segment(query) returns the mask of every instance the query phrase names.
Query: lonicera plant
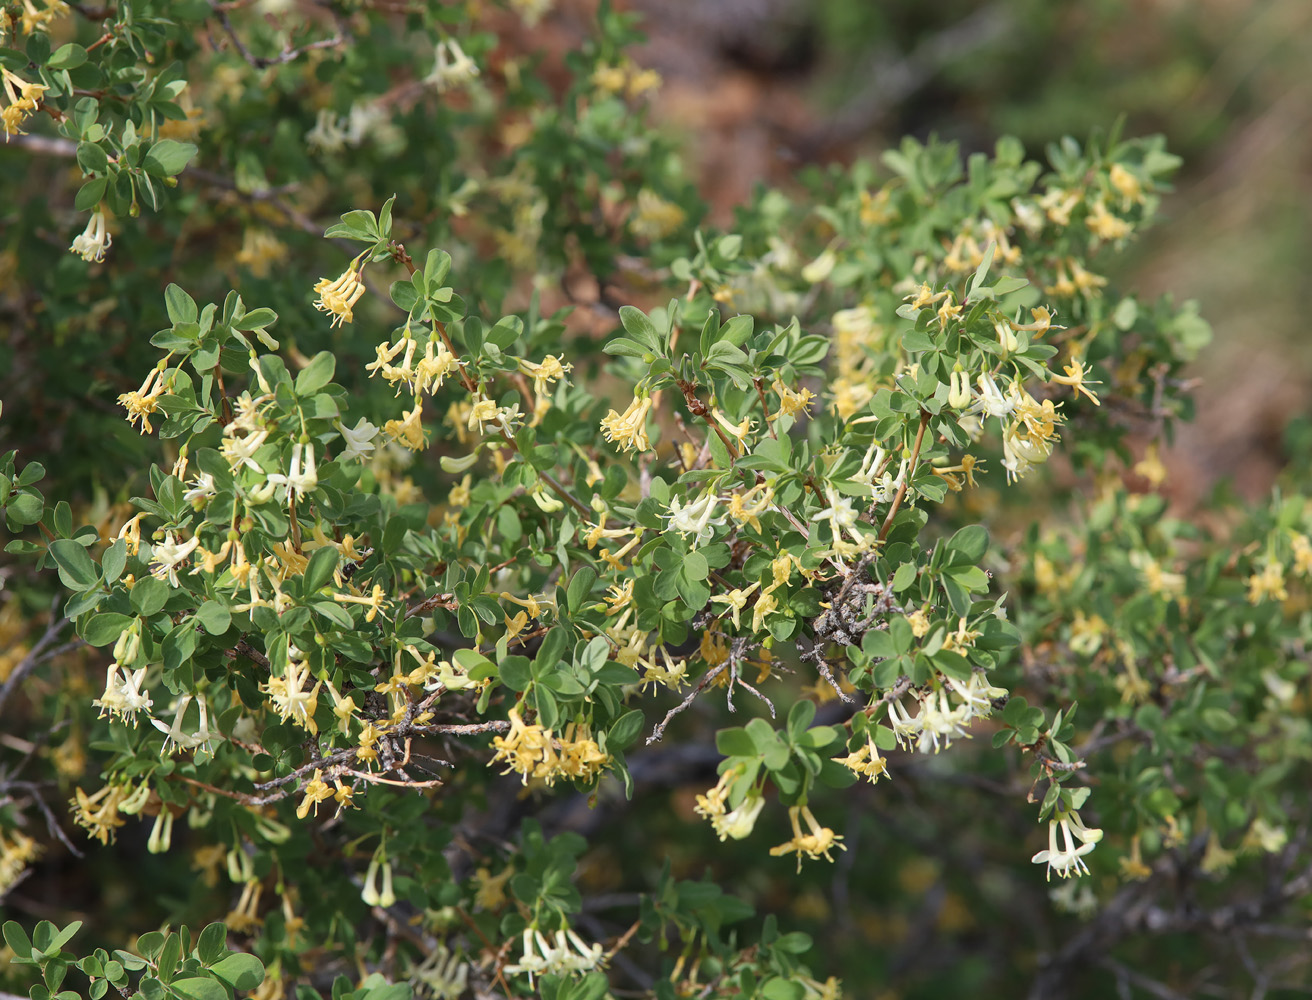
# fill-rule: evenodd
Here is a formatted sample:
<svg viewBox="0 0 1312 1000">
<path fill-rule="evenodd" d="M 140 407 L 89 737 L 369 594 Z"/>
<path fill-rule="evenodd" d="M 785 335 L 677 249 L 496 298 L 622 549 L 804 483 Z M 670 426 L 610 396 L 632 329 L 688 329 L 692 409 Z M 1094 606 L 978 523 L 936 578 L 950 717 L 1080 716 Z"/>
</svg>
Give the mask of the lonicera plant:
<svg viewBox="0 0 1312 1000">
<path fill-rule="evenodd" d="M 0 772 L 0 894 L 15 890 L 56 847 L 37 820 L 100 850 L 140 827 L 149 853 L 197 873 L 203 888 L 171 912 L 209 924 L 196 938 L 182 925 L 74 953 L 71 926 L 5 924 L 11 964 L 41 971 L 32 996 L 264 997 L 537 996 L 586 1000 L 613 995 L 838 998 L 843 985 L 814 961 L 806 935 L 742 924 L 752 911 L 712 879 L 678 878 L 667 864 L 621 922 L 598 922 L 579 885 L 588 840 L 519 808 L 490 819 L 500 788 L 520 787 L 538 810 L 571 791 L 608 810 L 644 787 L 636 762 L 717 725 L 718 766 L 692 800 L 715 845 L 741 840 L 778 879 L 844 858 L 839 806 L 859 782 L 896 786 L 927 756 L 960 754 L 978 774 L 1024 766 L 1003 808 L 1039 821 L 1038 851 L 1003 840 L 1006 862 L 1062 879 L 1099 876 L 1053 892 L 1053 907 L 1107 923 L 1111 948 L 1134 933 L 1121 901 L 1184 869 L 1242 884 L 1250 856 L 1295 900 L 1302 842 L 1290 813 L 1306 622 L 1281 611 L 1312 570 L 1306 502 L 1286 496 L 1218 542 L 1164 515 L 1155 440 L 1190 408 L 1181 371 L 1209 335 L 1194 309 L 1115 293 L 1102 264 L 1153 217 L 1176 161 L 1157 140 L 1064 141 L 1041 167 L 1009 139 L 963 163 L 952 145 L 912 143 L 796 193 L 763 192 L 728 234 L 692 228 L 697 205 L 666 142 L 636 113 L 660 79 L 624 55 L 632 25 L 603 9 L 597 36 L 568 57 L 563 95 L 497 48 L 496 26 L 433 11 L 404 15 L 430 34 L 410 80 L 374 99 L 361 83 L 409 45 L 389 4 L 346 5 L 306 35 L 278 17 L 241 19 L 238 6 L 122 4 L 91 26 L 57 3 L 24 0 L 2 51 L 8 134 L 43 125 L 70 148 L 82 180 L 70 208 L 89 217 L 60 267 L 107 268 L 157 238 L 122 219 L 190 210 L 196 227 L 242 217 L 240 290 L 167 282 L 159 332 L 133 331 L 117 407 L 142 467 L 119 469 L 99 512 L 46 498 L 82 490 L 52 456 L 5 455 L 0 497 L 31 595 L 57 578 L 63 594 L 47 626 L 9 617 L 0 704 L 29 703 L 34 736 Z M 627 268 L 643 271 L 645 308 L 600 297 L 611 318 L 595 337 L 569 309 L 544 310 L 546 279 L 580 267 L 607 282 Z M 283 112 L 266 161 L 233 143 L 261 106 L 255 80 L 292 100 L 318 88 L 298 133 Z M 393 189 L 321 228 L 311 183 L 345 179 L 346 163 Z M 435 179 L 408 160 L 418 101 L 437 101 L 436 145 L 452 152 Z M 290 240 L 328 276 L 301 283 L 269 272 L 291 261 Z M 209 177 L 210 195 L 169 192 L 199 153 Z M 1057 511 L 997 548 L 1021 504 Z M 1193 912 L 1164 896 L 1153 904 L 1184 931 Z M 1068 948 L 1041 972 L 1056 978 L 1084 957 Z M 496 134 L 507 151 L 484 163 L 477 137 Z M 510 14 L 532 25 L 547 5 L 513 2 Z M 33 760 L 47 760 L 48 783 L 19 779 Z M 122 277 L 144 316 L 148 282 Z M 56 304 L 86 289 L 82 278 L 48 294 Z"/>
</svg>

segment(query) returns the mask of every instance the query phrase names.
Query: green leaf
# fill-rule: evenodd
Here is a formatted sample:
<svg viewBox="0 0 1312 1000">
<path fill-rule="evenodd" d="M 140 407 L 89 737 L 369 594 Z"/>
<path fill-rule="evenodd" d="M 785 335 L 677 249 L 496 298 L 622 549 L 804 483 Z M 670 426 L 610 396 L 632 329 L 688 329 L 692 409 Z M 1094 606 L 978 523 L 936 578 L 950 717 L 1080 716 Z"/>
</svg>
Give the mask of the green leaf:
<svg viewBox="0 0 1312 1000">
<path fill-rule="evenodd" d="M 42 31 L 33 31 L 28 37 L 25 47 L 25 51 L 29 60 L 39 66 L 45 65 L 51 54 L 51 45 L 49 35 Z"/>
<path fill-rule="evenodd" d="M 256 989 L 263 981 L 266 971 L 259 959 L 247 953 L 237 953 L 228 956 L 215 964 L 210 971 L 234 989 L 238 991 L 248 991 Z"/>
<path fill-rule="evenodd" d="M 571 613 L 577 613 L 589 596 L 598 577 L 596 571 L 588 566 L 584 566 L 576 572 L 569 585 L 567 593 L 568 608 Z"/>
<path fill-rule="evenodd" d="M 338 563 L 339 553 L 334 547 L 326 545 L 315 550 L 311 556 L 303 575 L 303 585 L 304 597 L 308 598 L 317 592 L 330 581 Z"/>
<path fill-rule="evenodd" d="M 918 575 L 919 567 L 915 561 L 909 561 L 901 564 L 893 575 L 892 587 L 895 592 L 902 592 L 912 585 Z"/>
<path fill-rule="evenodd" d="M 969 591 L 975 593 L 987 590 L 989 581 L 987 574 L 976 565 L 949 567 L 944 571 L 946 575 Z"/>
<path fill-rule="evenodd" d="M 987 276 L 996 252 L 997 246 L 996 241 L 990 241 L 983 257 L 969 284 L 967 298 L 981 285 Z"/>
<path fill-rule="evenodd" d="M 212 635 L 220 635 L 227 631 L 231 622 L 231 614 L 227 606 L 217 601 L 207 599 L 196 612 L 196 620 L 206 632 Z M 327 550 L 336 554 L 334 549 L 329 548 Z"/>
<path fill-rule="evenodd" d="M 196 323 L 198 319 L 198 313 L 197 304 L 187 292 L 175 283 L 170 283 L 165 290 L 165 301 L 167 314 L 171 324 L 175 326 L 190 323 Z"/>
<path fill-rule="evenodd" d="M 57 564 L 61 581 L 68 589 L 78 592 L 86 591 L 97 585 L 100 579 L 98 569 L 84 547 L 73 539 L 56 539 L 50 543 L 49 550 L 51 556 Z"/>
<path fill-rule="evenodd" d="M 733 317 L 721 327 L 718 339 L 727 342 L 736 347 L 742 347 L 752 335 L 754 328 L 754 318 L 750 315 L 739 315 Z"/>
<path fill-rule="evenodd" d="M 532 680 L 532 673 L 528 659 L 522 656 L 506 656 L 498 666 L 498 673 L 503 684 L 515 691 L 525 691 Z"/>
<path fill-rule="evenodd" d="M 199 935 L 196 947 L 196 954 L 203 965 L 209 966 L 220 960 L 226 951 L 227 929 L 223 922 L 215 921 L 206 926 Z"/>
<path fill-rule="evenodd" d="M 31 943 L 23 927 L 15 921 L 10 920 L 5 922 L 2 929 L 3 937 L 6 943 L 18 958 L 25 959 L 30 957 L 32 950 Z"/>
<path fill-rule="evenodd" d="M 816 705 L 811 700 L 803 699 L 794 703 L 788 714 L 786 726 L 789 735 L 795 743 L 806 730 L 816 714 Z"/>
<path fill-rule="evenodd" d="M 88 58 L 87 50 L 82 46 L 75 43 L 66 43 L 54 52 L 47 63 L 48 68 L 67 70 L 74 69 L 86 63 Z"/>
<path fill-rule="evenodd" d="M 162 139 L 151 145 L 142 162 L 143 168 L 149 173 L 156 176 L 174 176 L 182 172 L 198 150 L 194 144 L 168 139 Z"/>
<path fill-rule="evenodd" d="M 362 242 L 374 242 L 379 238 L 378 225 L 373 213 L 365 210 L 354 210 L 341 215 L 341 222 L 330 227 L 324 234 L 326 238 L 344 237 Z"/>
<path fill-rule="evenodd" d="M 448 252 L 438 249 L 433 249 L 428 252 L 423 270 L 423 276 L 428 288 L 436 290 L 443 286 L 449 274 L 452 259 Z"/>
<path fill-rule="evenodd" d="M 645 721 L 644 713 L 639 710 L 632 710 L 621 716 L 612 726 L 607 734 L 607 748 L 623 749 L 632 744 L 639 736 Z"/>
<path fill-rule="evenodd" d="M 330 382 L 335 372 L 336 357 L 332 352 L 324 351 L 318 353 L 296 377 L 295 387 L 296 395 L 302 398 L 311 396 Z"/>
<path fill-rule="evenodd" d="M 162 609 L 170 596 L 171 591 L 167 583 L 153 576 L 145 576 L 135 582 L 131 592 L 130 604 L 139 614 L 145 617 L 153 615 Z"/>
<path fill-rule="evenodd" d="M 11 497 L 5 509 L 8 517 L 14 523 L 20 525 L 34 524 L 40 521 L 44 512 L 44 505 L 42 497 L 34 492 L 20 492 Z"/>
<path fill-rule="evenodd" d="M 607 342 L 602 348 L 605 353 L 615 356 L 628 356 L 642 358 L 653 352 L 645 348 L 636 342 L 626 338 L 616 338 Z"/>
<path fill-rule="evenodd" d="M 394 304 L 399 308 L 407 312 L 411 311 L 418 300 L 419 295 L 415 288 L 412 280 L 397 280 L 392 283 L 389 289 L 389 295 Z"/>
<path fill-rule="evenodd" d="M 653 353 L 663 353 L 660 335 L 655 326 L 647 315 L 632 305 L 625 305 L 620 308 L 619 313 L 622 326 L 633 338 Z"/>
<path fill-rule="evenodd" d="M 108 182 L 108 177 L 91 178 L 83 184 L 76 195 L 74 205 L 75 210 L 79 212 L 85 212 L 97 207 L 100 203 L 104 196 Z"/>
<path fill-rule="evenodd" d="M 108 612 L 94 615 L 86 624 L 83 630 L 83 637 L 88 644 L 94 647 L 102 647 L 116 642 L 121 635 L 131 624 L 133 620 L 129 615 Z"/>
<path fill-rule="evenodd" d="M 207 977 L 190 977 L 174 981 L 168 986 L 169 992 L 186 1000 L 231 1000 L 228 989 L 221 983 L 214 979 Z"/>
<path fill-rule="evenodd" d="M 960 529 L 950 538 L 945 547 L 946 556 L 944 566 L 956 566 L 966 564 L 974 565 L 979 563 L 987 551 L 989 543 L 988 531 L 981 525 L 973 524 Z"/>
<path fill-rule="evenodd" d="M 109 163 L 107 154 L 100 145 L 90 142 L 81 142 L 77 148 L 76 159 L 83 172 L 89 174 L 104 174 L 108 169 Z"/>
<path fill-rule="evenodd" d="M 273 310 L 266 307 L 260 307 L 247 312 L 239 319 L 234 319 L 232 325 L 235 330 L 247 332 L 272 326 L 278 321 L 278 314 Z"/>
<path fill-rule="evenodd" d="M 727 757 L 733 756 L 754 757 L 759 753 L 756 744 L 746 729 L 739 727 L 719 731 L 716 736 L 716 747 L 719 753 Z"/>
</svg>

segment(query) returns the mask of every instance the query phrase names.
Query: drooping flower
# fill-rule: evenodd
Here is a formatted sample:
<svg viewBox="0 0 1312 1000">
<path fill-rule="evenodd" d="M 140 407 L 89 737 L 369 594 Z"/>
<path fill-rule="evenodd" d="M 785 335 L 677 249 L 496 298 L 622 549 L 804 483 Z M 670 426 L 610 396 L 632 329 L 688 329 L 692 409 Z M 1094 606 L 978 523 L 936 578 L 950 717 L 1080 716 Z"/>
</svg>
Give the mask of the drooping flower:
<svg viewBox="0 0 1312 1000">
<path fill-rule="evenodd" d="M 150 371 L 138 390 L 118 395 L 118 401 L 127 411 L 127 418 L 131 426 L 135 426 L 139 419 L 142 424 L 141 433 L 145 434 L 154 431 L 149 418 L 156 412 L 159 399 L 168 393 L 168 389 L 160 378 L 161 372 L 158 366 Z"/>
<path fill-rule="evenodd" d="M 294 445 L 288 474 L 276 473 L 268 476 L 267 481 L 276 485 L 280 504 L 292 501 L 303 501 L 308 493 L 312 492 L 318 485 L 317 470 L 313 444 L 303 444 L 298 442 Z M 301 467 L 304 455 L 304 468 Z"/>
<path fill-rule="evenodd" d="M 1033 855 L 1032 862 L 1037 864 L 1046 863 L 1048 880 L 1054 870 L 1063 878 L 1081 874 L 1089 874 L 1089 869 L 1082 858 L 1093 850 L 1102 837 L 1102 830 L 1085 827 L 1076 811 L 1072 811 L 1056 814 L 1049 824 L 1049 848 Z M 1062 834 L 1063 846 L 1058 848 L 1058 829 Z M 1076 848 L 1074 840 L 1078 838 L 1082 844 Z"/>
<path fill-rule="evenodd" d="M 117 661 L 107 669 L 105 690 L 101 697 L 93 702 L 93 706 L 101 709 L 100 716 L 104 717 L 106 713 L 119 717 L 135 728 L 137 711 L 144 711 L 149 715 L 153 702 L 148 691 L 141 691 L 141 685 L 148 668 L 143 666 L 134 671 L 123 669 Z"/>
<path fill-rule="evenodd" d="M 105 251 L 112 245 L 112 237 L 107 233 L 105 214 L 101 211 L 96 211 L 91 217 L 84 231 L 74 238 L 69 251 L 80 255 L 85 262 L 100 262 L 104 260 Z"/>
<path fill-rule="evenodd" d="M 456 39 L 444 39 L 436 45 L 434 66 L 423 82 L 432 86 L 440 93 L 462 87 L 480 75 L 479 67 L 463 50 Z"/>
<path fill-rule="evenodd" d="M 383 430 L 392 440 L 411 451 L 421 451 L 425 445 L 425 435 L 422 422 L 423 399 L 416 395 L 414 406 L 400 419 L 393 419 L 386 421 Z"/>
<path fill-rule="evenodd" d="M 346 271 L 336 280 L 322 279 L 314 285 L 314 290 L 319 296 L 314 305 L 316 309 L 332 314 L 335 318 L 330 325 L 335 326 L 353 322 L 353 307 L 365 293 L 365 286 L 360 276 L 357 263 L 353 261 Z"/>
<path fill-rule="evenodd" d="M 630 231 L 640 239 L 655 241 L 662 239 L 678 231 L 686 219 L 686 214 L 681 206 L 664 199 L 648 188 L 643 188 L 637 193 L 634 217 L 629 224 Z"/>
<path fill-rule="evenodd" d="M 310 679 L 309 669 L 306 663 L 290 657 L 285 672 L 281 677 L 271 677 L 262 687 L 269 695 L 275 710 L 283 721 L 294 721 L 315 736 L 319 730 L 314 716 L 318 706 L 318 696 L 322 685 L 321 681 L 315 683 L 313 689 L 306 691 L 305 686 Z"/>
<path fill-rule="evenodd" d="M 315 126 L 305 136 L 306 146 L 324 153 L 332 153 L 342 151 L 348 140 L 348 134 L 341 128 L 341 120 L 332 108 L 320 108 L 317 114 Z"/>
<path fill-rule="evenodd" d="M 712 817 L 712 826 L 721 841 L 731 838 L 737 840 L 743 839 L 750 835 L 757 819 L 765 804 L 764 796 L 756 791 L 749 791 L 737 808 L 731 811 Z"/>
<path fill-rule="evenodd" d="M 806 413 L 815 397 L 809 389 L 804 388 L 796 392 L 784 384 L 780 378 L 776 378 L 772 384 L 772 388 L 780 398 L 779 414 L 794 416 L 799 413 Z"/>
<path fill-rule="evenodd" d="M 152 575 L 159 579 L 164 579 L 173 587 L 180 587 L 177 570 L 188 558 L 192 552 L 199 544 L 199 537 L 194 537 L 182 543 L 177 542 L 172 532 L 167 532 L 164 541 L 155 544 L 152 549 L 151 557 Z"/>
<path fill-rule="evenodd" d="M 393 886 L 393 871 L 390 862 L 384 857 L 380 860 L 379 854 L 375 854 L 368 867 L 361 895 L 362 899 L 367 905 L 388 908 L 396 902 Z M 382 875 L 382 889 L 378 889 L 378 875 L 381 868 Z"/>
<path fill-rule="evenodd" d="M 817 860 L 821 856 L 832 862 L 833 858 L 830 852 L 835 847 L 846 851 L 846 846 L 840 842 L 844 839 L 831 829 L 820 825 L 807 806 L 792 806 L 789 810 L 789 816 L 793 831 L 793 837 L 788 841 L 770 849 L 771 856 L 778 857 L 790 853 L 795 853 L 798 860 L 798 871 L 800 872 L 803 855 Z M 799 824 L 799 816 L 806 821 L 809 832 L 803 833 Z"/>
<path fill-rule="evenodd" d="M 339 462 L 347 462 L 359 459 L 367 459 L 375 449 L 375 440 L 380 430 L 366 418 L 361 417 L 354 428 L 348 428 L 340 420 L 334 423 L 346 446 L 337 457 Z"/>
<path fill-rule="evenodd" d="M 559 358 L 553 355 L 548 355 L 539 363 L 534 363 L 521 359 L 518 363 L 518 367 L 521 372 L 534 380 L 534 392 L 540 395 L 546 395 L 550 390 L 550 384 L 555 381 L 563 379 L 568 371 L 572 370 L 572 365 L 561 362 Z"/>
<path fill-rule="evenodd" d="M 152 725 L 166 736 L 161 753 L 167 755 L 176 750 L 200 750 L 213 753 L 213 741 L 224 739 L 223 735 L 209 728 L 208 705 L 205 696 L 195 696 L 199 714 L 197 727 L 194 732 L 188 732 L 183 726 L 186 713 L 193 696 L 189 694 L 177 698 L 174 721 L 170 727 L 158 719 L 151 719 Z"/>
<path fill-rule="evenodd" d="M 685 506 L 678 497 L 672 498 L 669 503 L 666 516 L 669 521 L 670 530 L 676 531 L 686 538 L 690 534 L 694 535 L 692 544 L 694 548 L 710 541 L 714 534 L 714 528 L 725 523 L 724 514 L 717 518 L 713 517 L 718 499 L 714 491 L 710 490 L 696 501 Z"/>
<path fill-rule="evenodd" d="M 312 778 L 303 789 L 303 799 L 296 814 L 299 819 L 305 819 L 312 809 L 316 817 L 319 803 L 333 797 L 333 791 L 323 779 L 321 769 L 316 768 Z"/>
<path fill-rule="evenodd" d="M 872 734 L 868 734 L 866 744 L 842 758 L 835 758 L 836 762 L 850 769 L 857 775 L 867 777 L 872 784 L 876 783 L 880 777 L 888 775 L 887 760 L 881 756 Z"/>
<path fill-rule="evenodd" d="M 619 443 L 621 450 L 643 452 L 650 450 L 651 446 L 645 427 L 646 417 L 652 406 L 651 396 L 635 396 L 624 413 L 620 414 L 611 408 L 601 422 L 601 428 L 607 441 Z"/>
<path fill-rule="evenodd" d="M 735 628 L 741 627 L 740 616 L 746 604 L 748 596 L 759 587 L 759 582 L 753 582 L 750 586 L 743 588 L 736 588 L 723 595 L 717 595 L 711 598 L 713 603 L 722 603 L 726 604 Z"/>
<path fill-rule="evenodd" d="M 1049 381 L 1070 386 L 1075 389 L 1076 393 L 1085 395 L 1096 405 L 1101 405 L 1097 395 L 1087 387 L 1101 383 L 1085 379 L 1086 372 L 1080 358 L 1072 358 L 1072 364 L 1064 366 L 1065 376 L 1052 375 Z"/>
</svg>

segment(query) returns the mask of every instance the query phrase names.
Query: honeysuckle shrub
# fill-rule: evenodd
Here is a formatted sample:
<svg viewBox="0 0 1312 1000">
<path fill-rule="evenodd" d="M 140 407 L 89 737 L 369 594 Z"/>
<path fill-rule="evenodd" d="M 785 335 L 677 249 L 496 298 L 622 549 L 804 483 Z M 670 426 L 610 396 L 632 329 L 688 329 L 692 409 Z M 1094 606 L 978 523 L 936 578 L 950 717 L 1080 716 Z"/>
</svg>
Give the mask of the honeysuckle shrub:
<svg viewBox="0 0 1312 1000">
<path fill-rule="evenodd" d="M 1158 139 L 1063 140 L 1036 162 L 1012 139 L 964 159 L 953 143 L 907 141 L 874 164 L 810 175 L 792 191 L 763 190 L 725 233 L 699 225 L 701 206 L 673 142 L 651 126 L 643 106 L 661 79 L 630 56 L 634 22 L 608 8 L 562 53 L 533 51 L 543 2 L 467 11 L 426 5 L 126 3 L 102 10 L 27 0 L 4 8 L 5 169 L 30 196 L 8 207 L 3 305 L 10 328 L 0 491 L 8 532 L 0 680 L 0 880 L 9 982 L 34 997 L 303 998 L 704 996 L 812 1000 L 873 994 L 900 978 L 916 989 L 1093 996 L 1109 990 L 1272 987 L 1302 972 L 1290 938 L 1308 894 L 1305 654 L 1312 513 L 1296 481 L 1257 511 L 1226 504 L 1191 522 L 1166 510 L 1159 443 L 1192 410 L 1183 369 L 1210 337 L 1194 306 L 1118 292 L 1106 265 L 1154 217 L 1177 161 Z M 1183 983 L 1177 962 L 1213 933 L 1243 959 Z M 827 949 L 787 924 L 823 925 L 827 906 L 849 908 Z M 136 926 L 114 920 L 93 886 L 124 886 Z M 943 937 L 956 961 L 907 957 L 920 933 Z M 58 859 L 83 896 L 58 888 Z"/>
</svg>

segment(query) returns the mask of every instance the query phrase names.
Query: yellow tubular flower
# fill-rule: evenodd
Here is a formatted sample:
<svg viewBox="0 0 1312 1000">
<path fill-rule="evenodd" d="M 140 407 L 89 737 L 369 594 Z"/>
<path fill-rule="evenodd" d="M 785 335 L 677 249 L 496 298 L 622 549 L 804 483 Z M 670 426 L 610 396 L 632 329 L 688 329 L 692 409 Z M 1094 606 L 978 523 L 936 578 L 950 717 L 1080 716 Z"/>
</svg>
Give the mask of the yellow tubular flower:
<svg viewBox="0 0 1312 1000">
<path fill-rule="evenodd" d="M 139 419 L 142 425 L 141 434 L 154 432 L 149 418 L 157 409 L 159 399 L 168 393 L 167 387 L 161 382 L 157 381 L 160 375 L 160 368 L 152 368 L 138 390 L 118 395 L 118 401 L 127 411 L 127 418 L 130 426 L 135 426 Z"/>
<path fill-rule="evenodd" d="M 646 417 L 652 406 L 651 396 L 635 397 L 622 415 L 611 408 L 601 422 L 601 428 L 607 441 L 617 443 L 622 450 L 644 452 L 652 449 L 645 427 Z"/>
<path fill-rule="evenodd" d="M 1085 219 L 1086 226 L 1100 239 L 1107 241 L 1116 241 L 1124 239 L 1131 234 L 1132 228 L 1128 222 L 1110 213 L 1101 199 L 1093 205 L 1089 215 Z"/>
<path fill-rule="evenodd" d="M 519 370 L 534 380 L 534 392 L 540 395 L 545 395 L 549 393 L 551 383 L 564 378 L 567 372 L 573 369 L 571 364 L 562 363 L 560 359 L 553 355 L 548 355 L 539 363 L 533 363 L 521 359 L 518 363 Z"/>
<path fill-rule="evenodd" d="M 1065 376 L 1050 376 L 1050 381 L 1070 386 L 1075 389 L 1076 393 L 1086 395 L 1096 406 L 1101 404 L 1096 394 L 1086 387 L 1090 385 L 1097 385 L 1101 383 L 1085 380 L 1085 371 L 1082 361 L 1078 358 L 1072 358 L 1072 364 L 1064 366 Z"/>
<path fill-rule="evenodd" d="M 830 852 L 835 846 L 846 851 L 846 847 L 841 842 L 843 838 L 831 829 L 820 825 L 807 806 L 793 806 L 788 810 L 794 836 L 789 841 L 770 849 L 770 856 L 779 857 L 789 853 L 795 853 L 798 860 L 798 870 L 800 873 L 803 854 L 815 860 L 822 856 L 832 862 L 833 858 Z M 799 816 L 806 821 L 809 832 L 804 834 L 799 826 Z"/>
<path fill-rule="evenodd" d="M 303 801 L 297 809 L 297 817 L 302 820 L 308 815 L 312 807 L 316 818 L 319 803 L 333 797 L 333 791 L 322 778 L 322 769 L 316 769 L 312 779 L 305 786 L 303 790 L 304 796 Z"/>
<path fill-rule="evenodd" d="M 354 261 L 348 269 L 337 280 L 322 279 L 314 285 L 314 290 L 320 297 L 314 304 L 316 309 L 333 314 L 335 318 L 330 325 L 335 326 L 353 322 L 353 306 L 363 295 L 366 290 Z"/>
<path fill-rule="evenodd" d="M 422 423 L 422 397 L 416 395 L 415 404 L 401 420 L 391 419 L 384 424 L 384 432 L 395 441 L 411 451 L 421 451 L 425 446 L 425 438 Z"/>
<path fill-rule="evenodd" d="M 724 595 L 717 595 L 711 598 L 712 603 L 723 603 L 727 605 L 735 628 L 741 627 L 740 618 L 741 612 L 745 608 L 747 599 L 759 586 L 759 582 L 753 582 L 749 587 L 737 589 L 733 589 Z"/>
<path fill-rule="evenodd" d="M 743 494 L 733 494 L 730 498 L 728 508 L 730 516 L 741 523 L 749 524 L 756 531 L 762 531 L 758 517 L 771 507 L 774 494 L 774 490 L 761 482 Z M 761 490 L 765 490 L 760 498 L 753 501 L 753 497 Z"/>
</svg>

